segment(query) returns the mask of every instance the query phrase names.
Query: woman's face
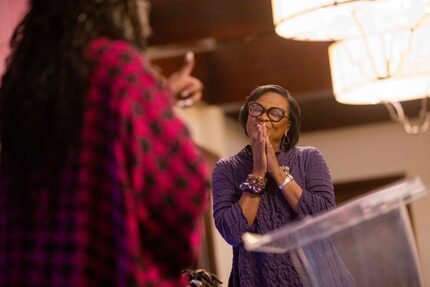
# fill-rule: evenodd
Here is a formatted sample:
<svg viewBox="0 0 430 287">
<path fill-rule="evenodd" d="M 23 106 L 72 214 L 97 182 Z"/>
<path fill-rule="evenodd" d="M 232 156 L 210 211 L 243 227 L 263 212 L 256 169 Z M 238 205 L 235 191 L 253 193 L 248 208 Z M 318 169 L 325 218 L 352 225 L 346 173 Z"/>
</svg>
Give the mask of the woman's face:
<svg viewBox="0 0 430 287">
<path fill-rule="evenodd" d="M 283 135 L 287 134 L 290 127 L 288 116 L 289 106 L 288 102 L 286 98 L 276 93 L 271 92 L 267 92 L 259 97 L 255 102 L 261 106 L 257 106 L 257 111 L 263 111 L 260 116 L 254 117 L 249 113 L 246 127 L 248 135 L 251 139 L 255 139 L 257 135 L 257 125 L 261 123 L 265 125 L 267 130 L 267 134 L 272 145 L 275 150 L 279 150 L 281 141 Z M 277 122 L 269 118 L 267 111 L 272 108 L 277 108 L 281 109 L 285 111 L 285 115 Z M 271 113 L 276 113 L 282 110 L 272 109 Z"/>
</svg>

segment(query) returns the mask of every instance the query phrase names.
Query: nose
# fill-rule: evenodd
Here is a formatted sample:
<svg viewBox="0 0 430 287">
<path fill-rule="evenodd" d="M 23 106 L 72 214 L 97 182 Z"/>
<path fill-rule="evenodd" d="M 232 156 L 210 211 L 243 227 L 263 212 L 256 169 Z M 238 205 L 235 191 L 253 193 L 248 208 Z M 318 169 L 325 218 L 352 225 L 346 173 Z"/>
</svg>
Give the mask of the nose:
<svg viewBox="0 0 430 287">
<path fill-rule="evenodd" d="M 259 121 L 270 121 L 270 119 L 269 119 L 267 111 L 266 111 L 262 113 L 258 118 Z"/>
</svg>

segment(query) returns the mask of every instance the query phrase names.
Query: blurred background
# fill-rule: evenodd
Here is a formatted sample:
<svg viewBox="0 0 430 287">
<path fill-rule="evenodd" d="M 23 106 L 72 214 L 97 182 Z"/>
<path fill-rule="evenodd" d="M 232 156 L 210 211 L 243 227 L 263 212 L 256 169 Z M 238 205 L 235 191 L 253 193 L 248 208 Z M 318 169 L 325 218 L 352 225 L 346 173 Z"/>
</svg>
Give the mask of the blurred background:
<svg viewBox="0 0 430 287">
<path fill-rule="evenodd" d="M 426 186 L 430 187 L 430 131 L 417 135 L 408 135 L 401 126 L 391 121 L 388 111 L 383 105 L 347 105 L 336 102 L 333 94 L 328 53 L 329 42 L 311 42 L 287 40 L 278 36 L 274 30 L 271 2 L 267 0 L 151 0 L 151 25 L 154 31 L 149 43 L 148 56 L 162 73 L 169 74 L 181 66 L 185 52 L 191 49 L 196 54 L 196 66 L 193 74 L 202 80 L 205 86 L 203 102 L 194 107 L 177 110 L 190 129 L 195 140 L 211 165 L 221 158 L 237 152 L 248 142 L 237 120 L 239 109 L 245 98 L 256 86 L 266 84 L 278 84 L 289 89 L 302 108 L 302 132 L 299 145 L 311 145 L 319 148 L 327 160 L 335 186 L 335 190 L 338 203 L 342 202 L 399 179 L 416 175 L 420 176 Z M 227 282 L 231 264 L 231 249 L 218 234 L 212 222 L 211 211 L 205 215 L 205 235 L 200 266 L 218 275 L 222 281 Z M 430 196 L 410 204 L 408 208 L 418 249 L 421 266 L 426 282 L 430 285 Z M 4 71 L 5 60 L 9 52 L 8 43 L 13 29 L 25 11 L 26 0 L 0 0 L 0 74 Z M 413 117 L 418 113 L 419 105 L 417 101 L 404 102 L 405 112 Z"/>
</svg>

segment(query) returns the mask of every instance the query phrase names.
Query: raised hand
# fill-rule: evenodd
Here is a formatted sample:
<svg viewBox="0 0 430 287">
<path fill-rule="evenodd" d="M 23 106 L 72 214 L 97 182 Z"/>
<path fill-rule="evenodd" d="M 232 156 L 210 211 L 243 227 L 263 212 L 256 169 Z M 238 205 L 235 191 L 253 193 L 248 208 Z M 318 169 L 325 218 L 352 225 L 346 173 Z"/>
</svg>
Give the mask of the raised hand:
<svg viewBox="0 0 430 287">
<path fill-rule="evenodd" d="M 257 176 L 264 177 L 267 171 L 266 145 L 267 132 L 266 128 L 264 124 L 260 123 L 255 126 L 255 131 L 251 131 L 251 145 L 253 153 L 253 174 Z"/>
<path fill-rule="evenodd" d="M 265 153 L 266 151 L 267 165 L 267 171 L 276 183 L 281 183 L 285 178 L 285 174 L 284 172 L 279 165 L 278 159 L 276 157 L 275 151 L 270 143 L 269 137 L 266 137 L 266 148 Z"/>
<path fill-rule="evenodd" d="M 265 146 L 265 150 L 267 161 L 267 171 L 270 175 L 272 178 L 276 179 L 279 175 L 283 173 L 281 169 L 277 160 L 275 152 L 272 146 L 268 137 L 267 136 L 265 140 L 266 142 Z"/>
<path fill-rule="evenodd" d="M 181 107 L 191 106 L 192 105 L 201 99 L 203 86 L 200 80 L 191 75 L 195 62 L 194 54 L 192 52 L 188 52 L 185 57 L 185 62 L 181 69 L 169 76 L 166 82 L 167 87 L 172 93 L 174 97 L 175 104 Z"/>
</svg>

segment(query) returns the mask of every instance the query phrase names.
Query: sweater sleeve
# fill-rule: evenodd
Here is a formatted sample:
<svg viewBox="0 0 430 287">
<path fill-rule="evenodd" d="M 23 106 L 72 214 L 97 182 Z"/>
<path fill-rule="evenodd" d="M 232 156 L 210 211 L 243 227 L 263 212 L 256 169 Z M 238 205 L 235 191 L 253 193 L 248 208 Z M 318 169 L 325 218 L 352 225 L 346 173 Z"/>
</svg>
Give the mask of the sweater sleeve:
<svg viewBox="0 0 430 287">
<path fill-rule="evenodd" d="M 298 204 L 299 212 L 299 217 L 303 217 L 307 215 L 313 215 L 325 211 L 334 207 L 335 205 L 335 199 L 333 185 L 327 164 L 322 154 L 316 149 L 310 149 L 305 159 L 304 168 L 305 177 L 304 182 L 304 187 L 302 187 L 303 192 Z"/>
<path fill-rule="evenodd" d="M 241 192 L 236 191 L 232 172 L 231 171 L 231 167 L 225 160 L 221 160 L 215 165 L 212 177 L 213 207 L 213 214 L 216 227 L 224 239 L 232 246 L 236 246 L 242 243 L 241 237 L 243 233 L 253 231 L 253 227 L 249 226 L 240 206 L 239 203 Z"/>
</svg>

